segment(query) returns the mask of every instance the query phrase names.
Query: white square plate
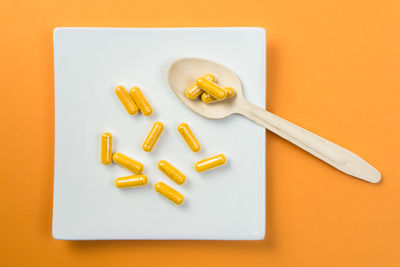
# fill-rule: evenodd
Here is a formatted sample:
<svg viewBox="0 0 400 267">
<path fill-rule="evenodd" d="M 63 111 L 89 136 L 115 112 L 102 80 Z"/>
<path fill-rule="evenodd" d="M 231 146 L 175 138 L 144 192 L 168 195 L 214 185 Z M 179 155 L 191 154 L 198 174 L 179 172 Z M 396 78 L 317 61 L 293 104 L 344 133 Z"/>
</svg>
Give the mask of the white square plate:
<svg viewBox="0 0 400 267">
<path fill-rule="evenodd" d="M 265 129 L 243 117 L 234 115 L 222 120 L 209 120 L 194 113 L 181 103 L 169 87 L 167 80 L 167 70 L 174 61 L 186 57 L 205 58 L 227 66 L 237 73 L 242 82 L 244 94 L 248 100 L 260 106 L 265 107 L 266 40 L 264 28 L 165 28 L 161 29 L 109 28 L 57 28 L 54 32 L 55 90 L 55 156 L 54 179 L 53 233 L 55 239 L 76 240 L 103 239 L 195 239 L 250 240 L 263 239 L 265 234 Z M 128 171 L 114 164 L 107 166 L 100 164 L 100 137 L 103 132 L 111 132 L 114 137 L 114 152 L 119 151 L 144 163 L 144 173 L 149 177 L 149 185 L 140 188 L 118 189 L 113 185 L 116 177 L 131 175 Z M 116 85 L 123 85 L 128 89 L 133 86 L 139 86 L 152 105 L 155 113 L 148 118 L 140 114 L 129 116 L 114 93 Z M 195 173 L 193 166 L 196 161 L 219 153 L 225 154 L 228 160 L 227 165 L 204 173 Z M 166 127 L 153 152 L 145 153 L 140 146 L 155 120 L 163 122 Z M 181 186 L 175 184 L 157 169 L 157 162 L 163 159 L 169 161 L 187 175 L 187 182 Z M 177 133 L 176 126 L 182 122 L 188 122 L 203 147 L 199 153 L 193 153 Z M 163 181 L 185 195 L 185 203 L 178 207 L 161 196 L 153 188 L 157 181 Z"/>
</svg>

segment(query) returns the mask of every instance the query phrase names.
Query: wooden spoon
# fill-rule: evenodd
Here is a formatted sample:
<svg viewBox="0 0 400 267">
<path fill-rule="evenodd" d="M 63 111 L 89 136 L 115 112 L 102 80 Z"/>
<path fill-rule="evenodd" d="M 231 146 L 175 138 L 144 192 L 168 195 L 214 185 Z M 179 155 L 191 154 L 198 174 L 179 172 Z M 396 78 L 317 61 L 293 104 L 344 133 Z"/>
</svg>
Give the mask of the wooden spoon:
<svg viewBox="0 0 400 267">
<path fill-rule="evenodd" d="M 353 153 L 325 139 L 279 117 L 249 102 L 243 97 L 241 83 L 237 75 L 227 68 L 214 62 L 197 58 L 184 58 L 173 63 L 170 67 L 168 73 L 168 79 L 170 86 L 179 99 L 188 107 L 199 114 L 207 118 L 214 119 L 221 119 L 235 113 L 240 114 L 250 119 L 322 160 L 341 171 L 355 177 L 375 184 L 381 180 L 381 176 L 380 172 L 361 158 Z M 185 95 L 185 90 L 195 82 L 197 77 L 207 74 L 208 73 L 214 74 L 218 83 L 222 86 L 230 86 L 235 89 L 236 95 L 232 98 L 209 104 L 205 104 L 200 100 L 190 100 Z"/>
</svg>

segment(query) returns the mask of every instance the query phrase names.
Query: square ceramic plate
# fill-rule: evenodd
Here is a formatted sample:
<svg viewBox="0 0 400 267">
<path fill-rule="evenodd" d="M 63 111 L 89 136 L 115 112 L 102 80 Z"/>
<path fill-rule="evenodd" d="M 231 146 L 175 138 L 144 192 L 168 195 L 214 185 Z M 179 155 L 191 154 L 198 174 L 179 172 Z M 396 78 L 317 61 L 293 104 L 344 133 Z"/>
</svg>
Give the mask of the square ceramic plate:
<svg viewBox="0 0 400 267">
<path fill-rule="evenodd" d="M 161 29 L 109 28 L 59 28 L 54 31 L 55 90 L 55 145 L 53 235 L 55 239 L 76 240 L 105 239 L 194 239 L 249 240 L 263 239 L 265 234 L 265 129 L 242 117 L 234 115 L 222 120 L 210 120 L 197 115 L 181 103 L 169 87 L 167 80 L 167 70 L 174 61 L 186 57 L 205 58 L 227 66 L 237 73 L 243 84 L 243 93 L 248 100 L 260 106 L 265 107 L 266 40 L 264 28 L 165 28 Z M 149 181 L 147 186 L 139 188 L 119 189 L 114 186 L 114 179 L 132 174 L 128 171 L 114 164 L 107 166 L 100 164 L 100 137 L 103 132 L 111 132 L 114 137 L 114 150 L 124 153 L 142 162 Z M 113 91 L 117 85 L 124 85 L 128 89 L 133 86 L 139 86 L 154 108 L 154 114 L 148 118 L 140 114 L 129 116 Z M 193 168 L 195 161 L 220 153 L 225 154 L 229 162 L 224 166 L 204 173 L 196 173 Z M 179 187 L 157 169 L 157 162 L 163 159 L 169 161 L 187 175 L 187 182 Z M 182 122 L 188 122 L 203 147 L 199 153 L 192 152 L 177 133 L 176 126 Z M 163 181 L 185 195 L 185 203 L 178 207 L 154 191 L 154 183 Z M 165 128 L 154 150 L 149 153 L 142 151 L 141 144 L 155 121 L 163 121 Z"/>
</svg>

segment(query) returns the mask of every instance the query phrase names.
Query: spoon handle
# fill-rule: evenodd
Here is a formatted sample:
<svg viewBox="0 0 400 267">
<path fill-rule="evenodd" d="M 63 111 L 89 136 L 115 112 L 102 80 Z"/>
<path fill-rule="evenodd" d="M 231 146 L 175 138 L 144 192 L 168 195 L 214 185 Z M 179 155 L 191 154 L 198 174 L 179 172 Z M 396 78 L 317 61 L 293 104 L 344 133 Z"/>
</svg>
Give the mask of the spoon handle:
<svg viewBox="0 0 400 267">
<path fill-rule="evenodd" d="M 292 123 L 285 120 L 249 102 L 244 102 L 239 111 L 238 112 L 269 130 L 294 144 L 318 158 L 322 160 L 341 171 L 355 177 L 375 184 L 381 180 L 381 176 L 380 172 L 361 158 L 348 150 L 333 143 Z"/>
</svg>

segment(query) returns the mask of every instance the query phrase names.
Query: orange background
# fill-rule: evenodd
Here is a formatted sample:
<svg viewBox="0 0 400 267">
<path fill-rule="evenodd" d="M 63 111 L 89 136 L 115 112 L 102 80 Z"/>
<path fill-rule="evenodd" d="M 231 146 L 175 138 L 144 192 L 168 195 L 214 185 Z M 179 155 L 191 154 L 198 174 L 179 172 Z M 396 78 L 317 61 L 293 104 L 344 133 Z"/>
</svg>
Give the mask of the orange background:
<svg viewBox="0 0 400 267">
<path fill-rule="evenodd" d="M 0 118 L 1 124 L 0 185 L 0 265 L 22 265 L 85 266 L 89 265 L 188 266 L 216 265 L 249 266 L 400 266 L 400 230 L 400 166 L 398 157 L 400 130 L 399 122 L 400 106 L 400 1 L 321 1 L 317 0 L 283 1 L 191 1 L 176 0 L 162 1 L 96 0 L 40 1 L 2 0 L 0 4 L 0 67 L 1 93 Z M 52 30 L 59 26 L 120 27 L 242 26 L 259 26 L 267 29 L 267 108 L 273 112 L 352 150 L 370 162 L 383 173 L 383 181 L 376 185 L 351 178 L 323 163 L 275 135 L 267 133 L 267 239 L 256 242 L 192 241 L 104 241 L 70 242 L 52 240 L 51 233 L 53 170 L 54 108 Z"/>
</svg>

